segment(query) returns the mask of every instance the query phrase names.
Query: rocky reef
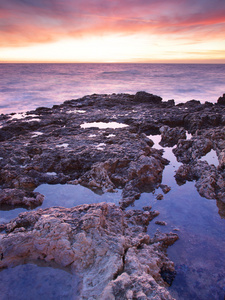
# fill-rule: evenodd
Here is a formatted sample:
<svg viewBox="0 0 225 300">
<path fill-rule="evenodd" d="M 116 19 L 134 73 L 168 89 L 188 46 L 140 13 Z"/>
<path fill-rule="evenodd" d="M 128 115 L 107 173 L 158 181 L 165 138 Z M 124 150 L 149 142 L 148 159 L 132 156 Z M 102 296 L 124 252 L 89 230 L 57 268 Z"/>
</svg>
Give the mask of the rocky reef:
<svg viewBox="0 0 225 300">
<path fill-rule="evenodd" d="M 124 94 L 100 95 L 96 94 L 73 100 L 66 101 L 60 105 L 56 105 L 51 108 L 41 107 L 23 114 L 0 115 L 0 207 L 25 207 L 31 209 L 42 204 L 44 196 L 33 190 L 43 183 L 56 184 L 80 184 L 98 192 L 113 192 L 117 189 L 122 189 L 122 196 L 119 207 L 109 204 L 84 205 L 69 209 L 63 208 L 51 208 L 23 213 L 9 223 L 0 225 L 0 247 L 1 257 L 0 268 L 8 267 L 34 260 L 54 261 L 61 266 L 69 266 L 80 278 L 80 299 L 172 299 L 165 287 L 170 284 L 174 274 L 173 264 L 166 256 L 166 248 L 178 238 L 174 233 L 162 234 L 158 233 L 151 239 L 145 232 L 147 224 L 158 214 L 146 208 L 144 211 L 124 210 L 145 192 L 151 192 L 161 184 L 164 167 L 170 162 L 163 157 L 163 150 L 156 149 L 149 135 L 161 134 L 161 146 L 175 146 L 173 151 L 181 165 L 175 176 L 178 183 L 182 184 L 188 180 L 195 180 L 198 192 L 204 197 L 217 200 L 221 208 L 225 202 L 225 114 L 224 95 L 214 104 L 207 102 L 203 104 L 195 100 L 175 105 L 173 99 L 165 102 L 159 97 L 145 92 L 139 92 L 135 95 Z M 212 150 L 216 152 L 219 162 L 218 166 L 208 164 L 203 157 Z M 163 185 L 162 189 L 166 194 L 171 189 Z"/>
<path fill-rule="evenodd" d="M 163 280 L 161 273 L 174 273 L 174 265 L 165 255 L 165 249 L 176 241 L 177 235 L 173 233 L 167 234 L 159 234 L 151 239 L 144 231 L 145 226 L 156 216 L 158 212 L 144 211 L 130 211 L 126 213 L 113 204 L 102 203 L 98 204 L 78 206 L 72 209 L 60 208 L 53 208 L 20 214 L 17 218 L 6 225 L 6 234 L 1 236 L 0 245 L 1 260 L 0 264 L 1 268 L 13 266 L 31 261 L 43 260 L 47 262 L 53 261 L 62 266 L 68 266 L 80 277 L 80 299 L 173 299 L 165 288 L 167 279 Z"/>
</svg>

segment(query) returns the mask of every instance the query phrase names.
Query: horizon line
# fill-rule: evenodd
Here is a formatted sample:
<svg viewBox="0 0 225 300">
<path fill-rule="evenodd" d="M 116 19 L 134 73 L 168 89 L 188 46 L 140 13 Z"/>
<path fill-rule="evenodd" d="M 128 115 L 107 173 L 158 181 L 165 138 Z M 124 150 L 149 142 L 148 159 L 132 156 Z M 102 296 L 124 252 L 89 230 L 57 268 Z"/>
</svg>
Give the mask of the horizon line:
<svg viewBox="0 0 225 300">
<path fill-rule="evenodd" d="M 94 62 L 92 61 L 88 62 L 66 61 L 1 61 L 0 59 L 0 64 L 225 64 L 225 60 L 220 61 L 218 58 L 218 60 L 214 59 L 216 60 L 202 61 L 204 60 L 194 61 L 185 61 L 187 60 L 181 61 L 156 61 L 157 62 L 151 61 L 132 61 L 128 62 L 124 61 L 119 62 L 109 62 L 105 61 L 101 62 Z"/>
</svg>

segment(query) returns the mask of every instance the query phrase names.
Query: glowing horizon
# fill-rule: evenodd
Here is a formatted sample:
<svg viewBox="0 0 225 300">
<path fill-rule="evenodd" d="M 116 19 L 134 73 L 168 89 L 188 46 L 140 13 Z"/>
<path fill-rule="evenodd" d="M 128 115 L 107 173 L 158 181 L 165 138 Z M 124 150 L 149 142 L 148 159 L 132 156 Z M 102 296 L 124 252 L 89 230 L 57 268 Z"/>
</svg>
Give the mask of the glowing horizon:
<svg viewBox="0 0 225 300">
<path fill-rule="evenodd" d="M 75 0 L 67 0 L 65 4 L 57 0 L 10 0 L 0 4 L 0 62 L 41 62 L 108 63 L 118 62 L 133 63 L 174 62 L 207 63 L 225 63 L 225 2 L 221 0 L 212 1 L 208 0 L 199 0 L 197 4 L 195 0 L 161 0 L 157 1 L 145 0 L 125 0 L 106 2 L 102 0 Z"/>
</svg>

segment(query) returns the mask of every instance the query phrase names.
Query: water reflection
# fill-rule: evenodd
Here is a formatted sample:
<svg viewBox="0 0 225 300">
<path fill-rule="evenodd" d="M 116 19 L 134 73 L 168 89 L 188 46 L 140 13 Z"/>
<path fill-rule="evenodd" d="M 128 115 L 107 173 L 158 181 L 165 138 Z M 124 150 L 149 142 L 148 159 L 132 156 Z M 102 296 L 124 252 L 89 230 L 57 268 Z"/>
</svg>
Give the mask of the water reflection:
<svg viewBox="0 0 225 300">
<path fill-rule="evenodd" d="M 63 184 L 57 184 L 53 185 L 47 184 L 42 184 L 33 191 L 38 192 L 44 195 L 45 198 L 41 206 L 37 207 L 36 210 L 40 208 L 47 208 L 55 206 L 59 206 L 69 208 L 79 205 L 86 204 L 98 203 L 103 202 L 112 202 L 119 206 L 119 202 L 121 199 L 121 190 L 118 190 L 114 193 L 109 193 L 99 194 L 95 193 L 91 190 L 80 185 Z M 8 207 L 4 210 L 0 209 L 0 223 L 8 222 L 12 219 L 18 216 L 18 214 L 27 210 L 23 208 L 17 208 L 13 209 L 10 207 Z"/>
<path fill-rule="evenodd" d="M 136 201 L 133 208 L 140 209 L 145 206 L 151 205 L 153 210 L 157 210 L 161 213 L 154 221 L 165 221 L 168 226 L 160 226 L 151 221 L 148 232 L 152 237 L 157 230 L 163 232 L 174 230 L 178 231 L 179 239 L 173 246 L 168 248 L 168 256 L 175 264 L 177 275 L 170 289 L 170 293 L 177 299 L 224 299 L 225 291 L 225 280 L 224 275 L 225 255 L 224 251 L 225 243 L 225 238 L 224 234 L 225 222 L 224 218 L 225 204 L 204 198 L 199 195 L 194 185 L 194 182 L 188 182 L 184 185 L 178 186 L 173 176 L 174 172 L 181 165 L 176 160 L 171 148 L 164 148 L 164 157 L 170 160 L 170 164 L 164 169 L 162 183 L 171 186 L 171 191 L 164 195 L 164 199 L 161 201 L 156 200 L 156 195 L 163 192 L 160 188 L 156 190 L 154 194 L 143 193 L 138 201 Z M 158 143 L 160 142 L 160 136 L 151 136 L 150 138 L 156 143 L 153 147 L 163 149 Z"/>
<path fill-rule="evenodd" d="M 0 279 L 1 300 L 19 300 L 30 299 L 35 300 L 39 299 L 46 300 L 53 300 L 57 299 L 64 300 L 74 300 L 78 299 L 78 278 L 66 270 L 53 267 L 49 265 L 43 263 L 38 265 L 36 264 L 30 263 L 28 264 L 20 265 L 13 268 L 4 269 L 0 271 L 1 281 Z"/>
<path fill-rule="evenodd" d="M 27 211 L 25 208 L 14 208 L 10 206 L 4 206 L 6 207 L 1 206 L 0 209 L 0 224 L 9 222 L 10 220 L 15 218 L 16 217 L 21 213 Z"/>
<path fill-rule="evenodd" d="M 201 157 L 200 160 L 203 161 L 207 161 L 209 165 L 213 164 L 214 165 L 217 167 L 219 164 L 218 157 L 216 151 L 212 149 L 211 151 L 206 154 L 206 155 Z"/>
<path fill-rule="evenodd" d="M 34 192 L 39 192 L 45 196 L 45 198 L 41 208 L 46 208 L 54 206 L 60 206 L 69 208 L 72 207 L 83 204 L 88 204 L 104 202 L 112 202 L 118 205 L 121 198 L 121 191 L 119 190 L 115 193 L 109 193 L 99 194 L 95 193 L 91 190 L 80 185 L 60 184 L 51 185 L 49 184 L 43 184 L 36 188 Z"/>
</svg>

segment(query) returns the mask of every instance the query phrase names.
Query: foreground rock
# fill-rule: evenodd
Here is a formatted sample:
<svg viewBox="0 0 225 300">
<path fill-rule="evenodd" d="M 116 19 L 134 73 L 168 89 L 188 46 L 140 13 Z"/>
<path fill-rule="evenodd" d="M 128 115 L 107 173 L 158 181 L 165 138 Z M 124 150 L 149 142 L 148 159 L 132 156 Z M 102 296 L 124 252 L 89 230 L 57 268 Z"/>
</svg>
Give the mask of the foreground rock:
<svg viewBox="0 0 225 300">
<path fill-rule="evenodd" d="M 47 262 L 55 262 L 60 266 L 69 266 L 80 278 L 80 292 L 79 299 L 172 299 L 166 288 L 166 277 L 162 274 L 175 274 L 173 264 L 167 257 L 165 253 L 166 248 L 177 240 L 177 235 L 173 233 L 167 234 L 157 234 L 152 240 L 145 232 L 145 227 L 158 213 L 147 211 L 143 212 L 130 210 L 126 213 L 114 205 L 104 203 L 94 205 L 82 205 L 71 209 L 61 208 L 53 208 L 20 214 L 18 218 L 5 225 L 6 233 L 0 235 L 0 253 L 1 257 L 0 268 L 10 267 L 31 261 L 43 260 Z"/>
</svg>

